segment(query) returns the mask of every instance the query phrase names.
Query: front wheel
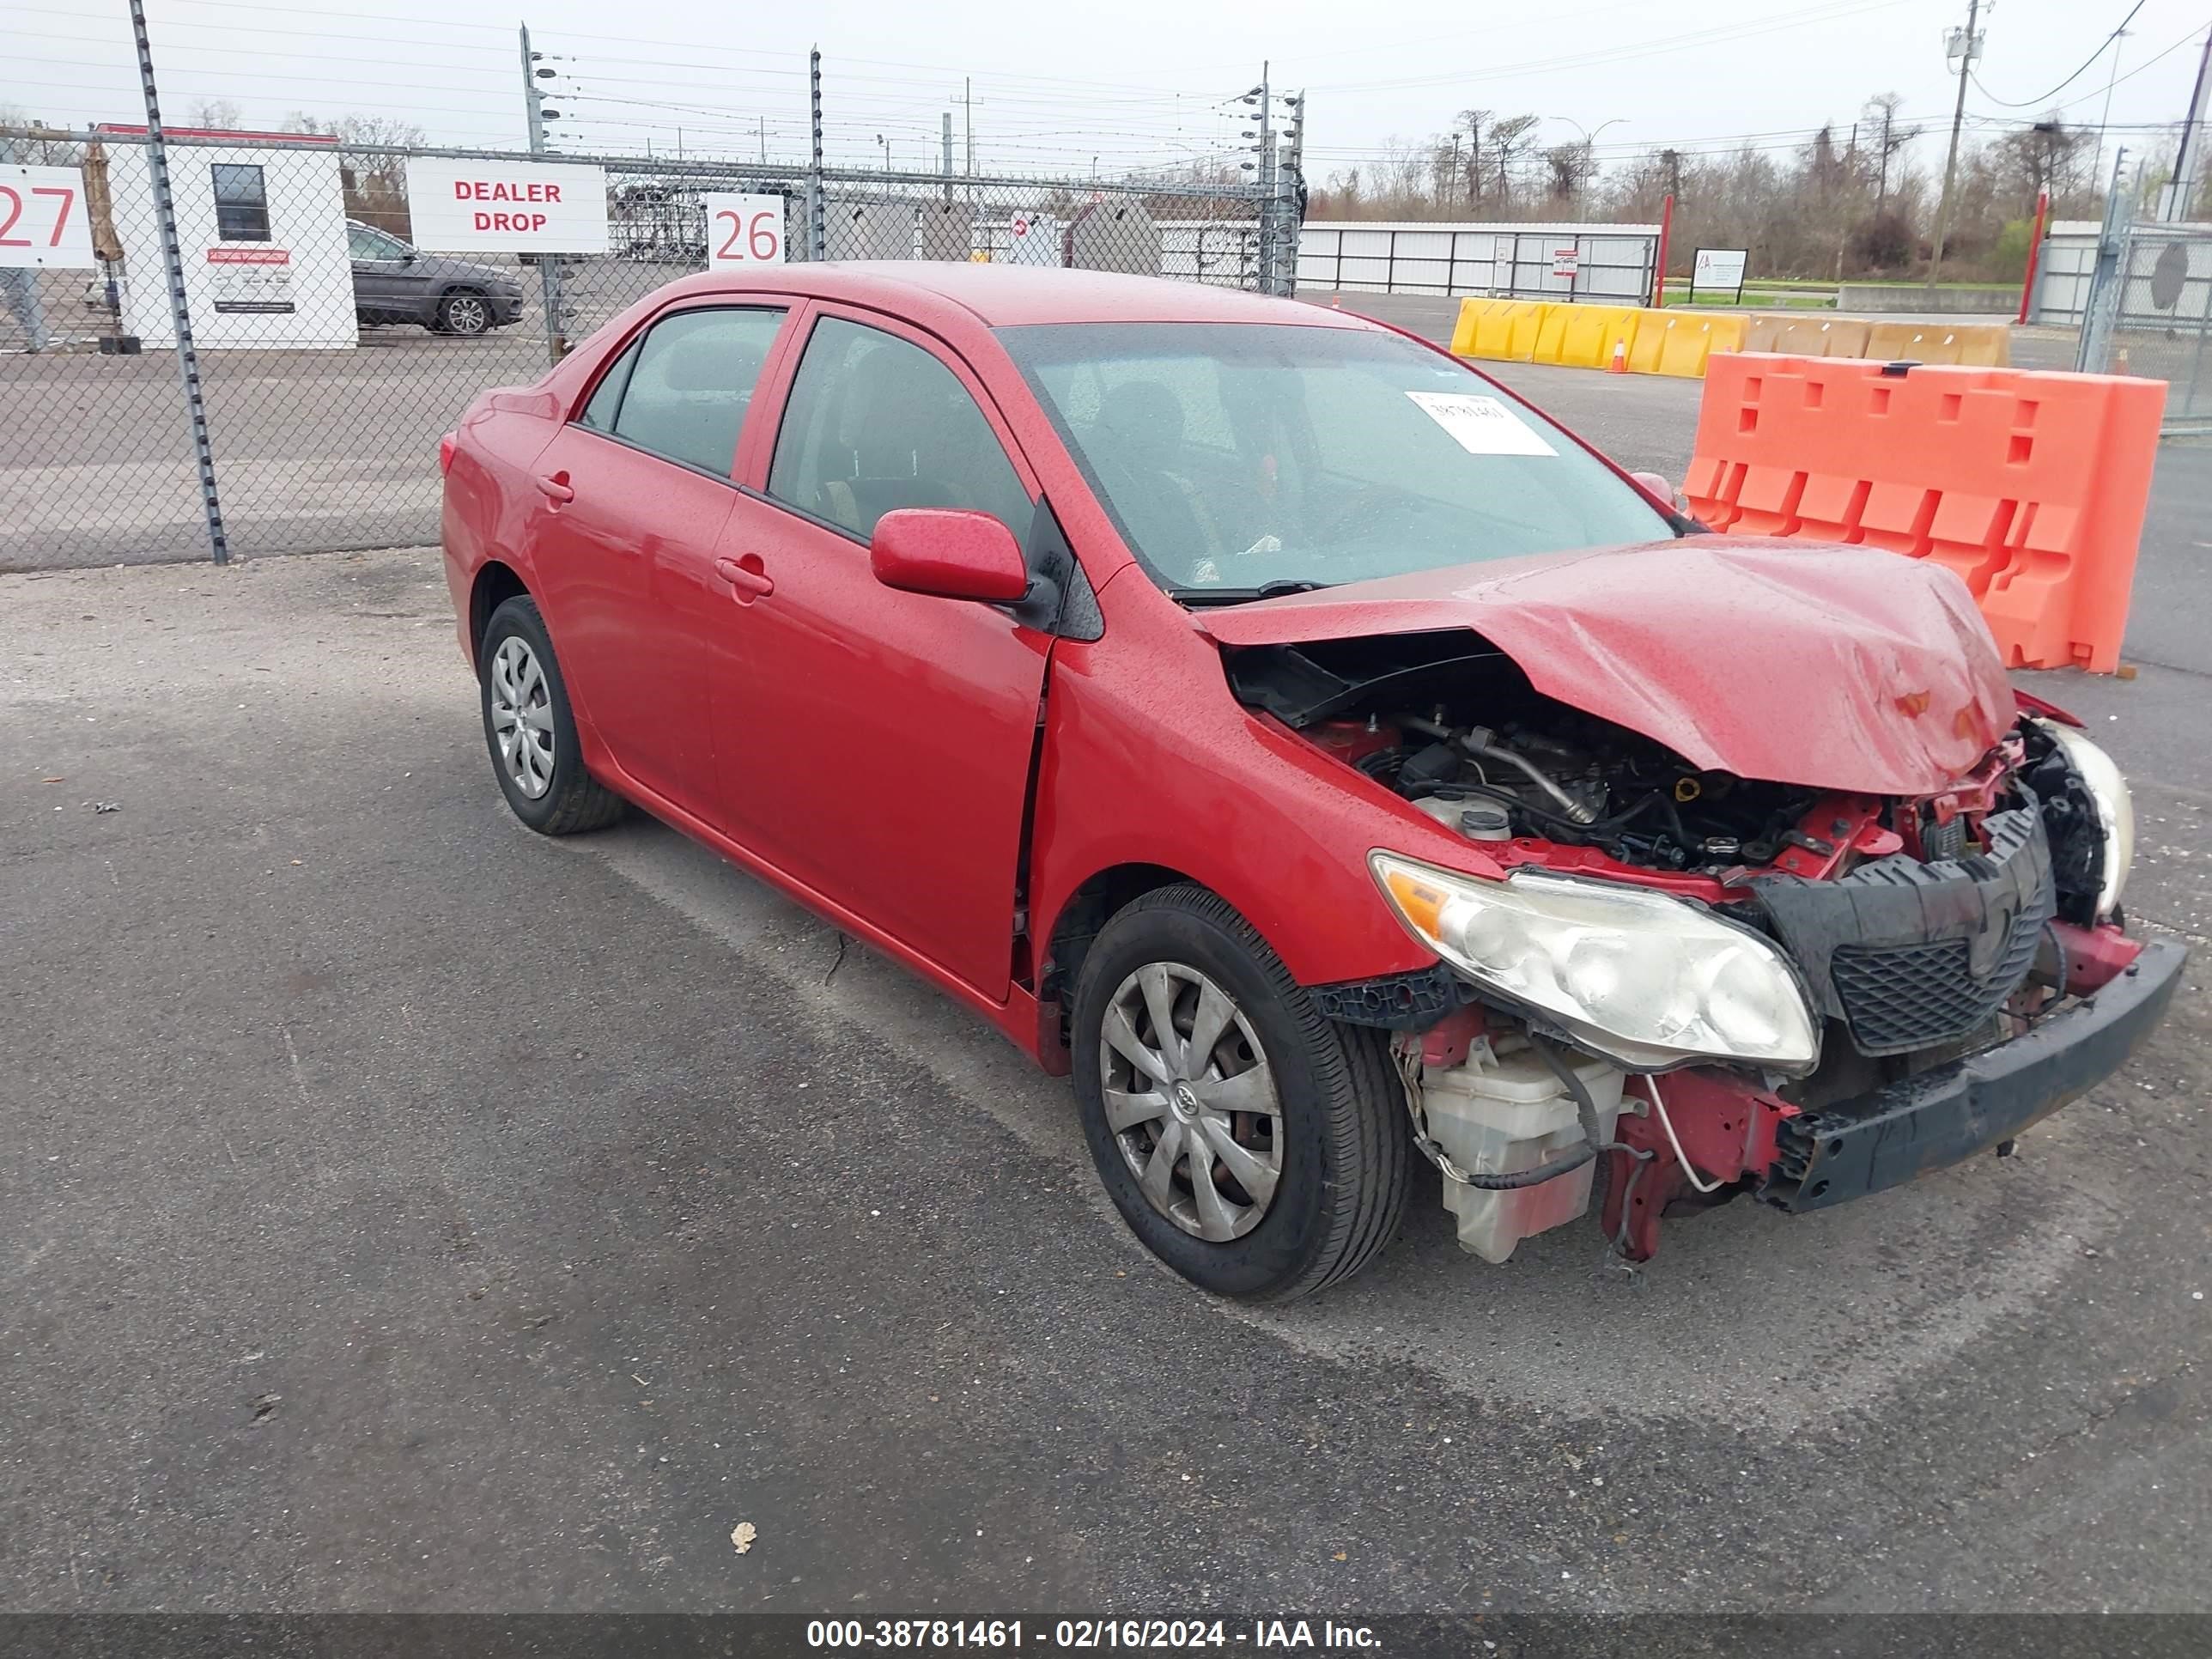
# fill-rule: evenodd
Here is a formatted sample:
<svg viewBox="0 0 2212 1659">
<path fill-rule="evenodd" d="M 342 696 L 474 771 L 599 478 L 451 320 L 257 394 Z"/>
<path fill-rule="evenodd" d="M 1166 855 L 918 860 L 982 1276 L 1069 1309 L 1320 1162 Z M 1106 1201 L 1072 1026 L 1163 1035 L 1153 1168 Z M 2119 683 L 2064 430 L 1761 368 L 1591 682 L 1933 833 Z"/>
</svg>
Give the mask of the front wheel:
<svg viewBox="0 0 2212 1659">
<path fill-rule="evenodd" d="M 482 336 L 492 326 L 492 314 L 489 303 L 482 295 L 471 293 L 455 293 L 446 295 L 440 301 L 434 325 L 438 331 L 465 337 Z"/>
<path fill-rule="evenodd" d="M 1113 915 L 1085 956 L 1075 993 L 1073 1020 L 1075 1080 L 1087 1140 L 1103 1184 L 1127 1224 L 1152 1253 L 1200 1287 L 1224 1296 L 1285 1301 L 1329 1285 L 1362 1268 L 1396 1232 L 1409 1177 L 1410 1122 L 1383 1033 L 1325 1019 L 1259 934 L 1230 905 L 1203 888 L 1186 884 L 1156 890 Z"/>
</svg>

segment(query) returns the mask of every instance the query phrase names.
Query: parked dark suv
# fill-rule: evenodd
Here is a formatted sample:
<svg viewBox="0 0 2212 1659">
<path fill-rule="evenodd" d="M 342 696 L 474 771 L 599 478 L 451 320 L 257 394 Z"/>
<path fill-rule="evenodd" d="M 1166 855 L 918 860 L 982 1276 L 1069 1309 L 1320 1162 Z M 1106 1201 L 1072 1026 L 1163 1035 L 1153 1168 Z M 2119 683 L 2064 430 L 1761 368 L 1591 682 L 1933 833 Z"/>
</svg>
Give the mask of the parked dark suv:
<svg viewBox="0 0 2212 1659">
<path fill-rule="evenodd" d="M 414 323 L 436 332 L 476 337 L 519 320 L 523 303 L 522 289 L 513 276 L 495 267 L 420 251 L 381 230 L 349 219 L 348 228 L 357 319 L 362 325 Z"/>
</svg>

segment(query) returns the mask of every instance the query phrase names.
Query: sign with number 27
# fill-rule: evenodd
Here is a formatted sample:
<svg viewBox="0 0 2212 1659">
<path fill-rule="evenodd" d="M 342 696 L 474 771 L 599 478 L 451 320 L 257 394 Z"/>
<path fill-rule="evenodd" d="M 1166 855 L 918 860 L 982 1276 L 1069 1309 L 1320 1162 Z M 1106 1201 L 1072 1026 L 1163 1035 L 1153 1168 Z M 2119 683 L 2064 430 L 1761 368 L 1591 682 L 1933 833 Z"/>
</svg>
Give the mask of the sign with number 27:
<svg viewBox="0 0 2212 1659">
<path fill-rule="evenodd" d="M 70 167 L 0 165 L 0 267 L 47 269 L 95 265 L 80 170 Z"/>
</svg>

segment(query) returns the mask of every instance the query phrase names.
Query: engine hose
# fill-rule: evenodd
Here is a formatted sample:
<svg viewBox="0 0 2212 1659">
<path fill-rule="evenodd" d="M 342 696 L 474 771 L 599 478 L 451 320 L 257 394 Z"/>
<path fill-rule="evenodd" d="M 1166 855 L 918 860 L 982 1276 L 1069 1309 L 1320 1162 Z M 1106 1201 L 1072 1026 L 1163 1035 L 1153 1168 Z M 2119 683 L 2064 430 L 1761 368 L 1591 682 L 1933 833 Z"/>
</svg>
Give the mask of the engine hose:
<svg viewBox="0 0 2212 1659">
<path fill-rule="evenodd" d="M 1596 1155 L 1596 1149 L 1586 1143 L 1565 1158 L 1533 1169 L 1506 1174 L 1480 1174 L 1459 1170 L 1451 1177 L 1476 1190 L 1492 1191 L 1515 1190 L 1538 1185 L 1578 1170 L 1591 1162 Z"/>
<path fill-rule="evenodd" d="M 1611 1149 L 1611 1144 L 1606 1140 L 1593 1098 L 1580 1078 L 1547 1041 L 1530 1033 L 1526 1039 L 1529 1046 L 1574 1099 L 1585 1139 L 1593 1157 L 1600 1151 Z"/>
</svg>

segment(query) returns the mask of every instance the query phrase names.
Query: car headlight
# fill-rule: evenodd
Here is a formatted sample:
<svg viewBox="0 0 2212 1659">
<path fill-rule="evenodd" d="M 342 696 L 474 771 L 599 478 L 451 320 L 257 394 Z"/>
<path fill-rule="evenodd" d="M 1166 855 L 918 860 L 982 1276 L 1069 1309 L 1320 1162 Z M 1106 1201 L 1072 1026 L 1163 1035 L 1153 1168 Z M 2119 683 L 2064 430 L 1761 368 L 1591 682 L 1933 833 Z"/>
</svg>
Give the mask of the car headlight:
<svg viewBox="0 0 2212 1659">
<path fill-rule="evenodd" d="M 1547 1017 L 1587 1046 L 1633 1068 L 1660 1068 L 1701 1058 L 1738 1060 L 1785 1073 L 1809 1072 L 1819 1060 L 1819 1036 L 1797 979 L 1777 948 L 1751 931 L 1661 893 L 1522 871 L 1502 881 L 1476 879 L 1377 850 L 1370 865 L 1392 908 L 1414 937 L 1474 981 Z"/>
<path fill-rule="evenodd" d="M 2133 861 L 2134 827 L 2131 794 L 2117 764 L 2109 755 L 2077 729 L 2045 720 L 2038 720 L 2039 724 L 2065 756 L 2090 796 L 2104 836 L 2100 887 L 2095 914 L 2100 920 L 2109 918 L 2116 909 Z"/>
</svg>

